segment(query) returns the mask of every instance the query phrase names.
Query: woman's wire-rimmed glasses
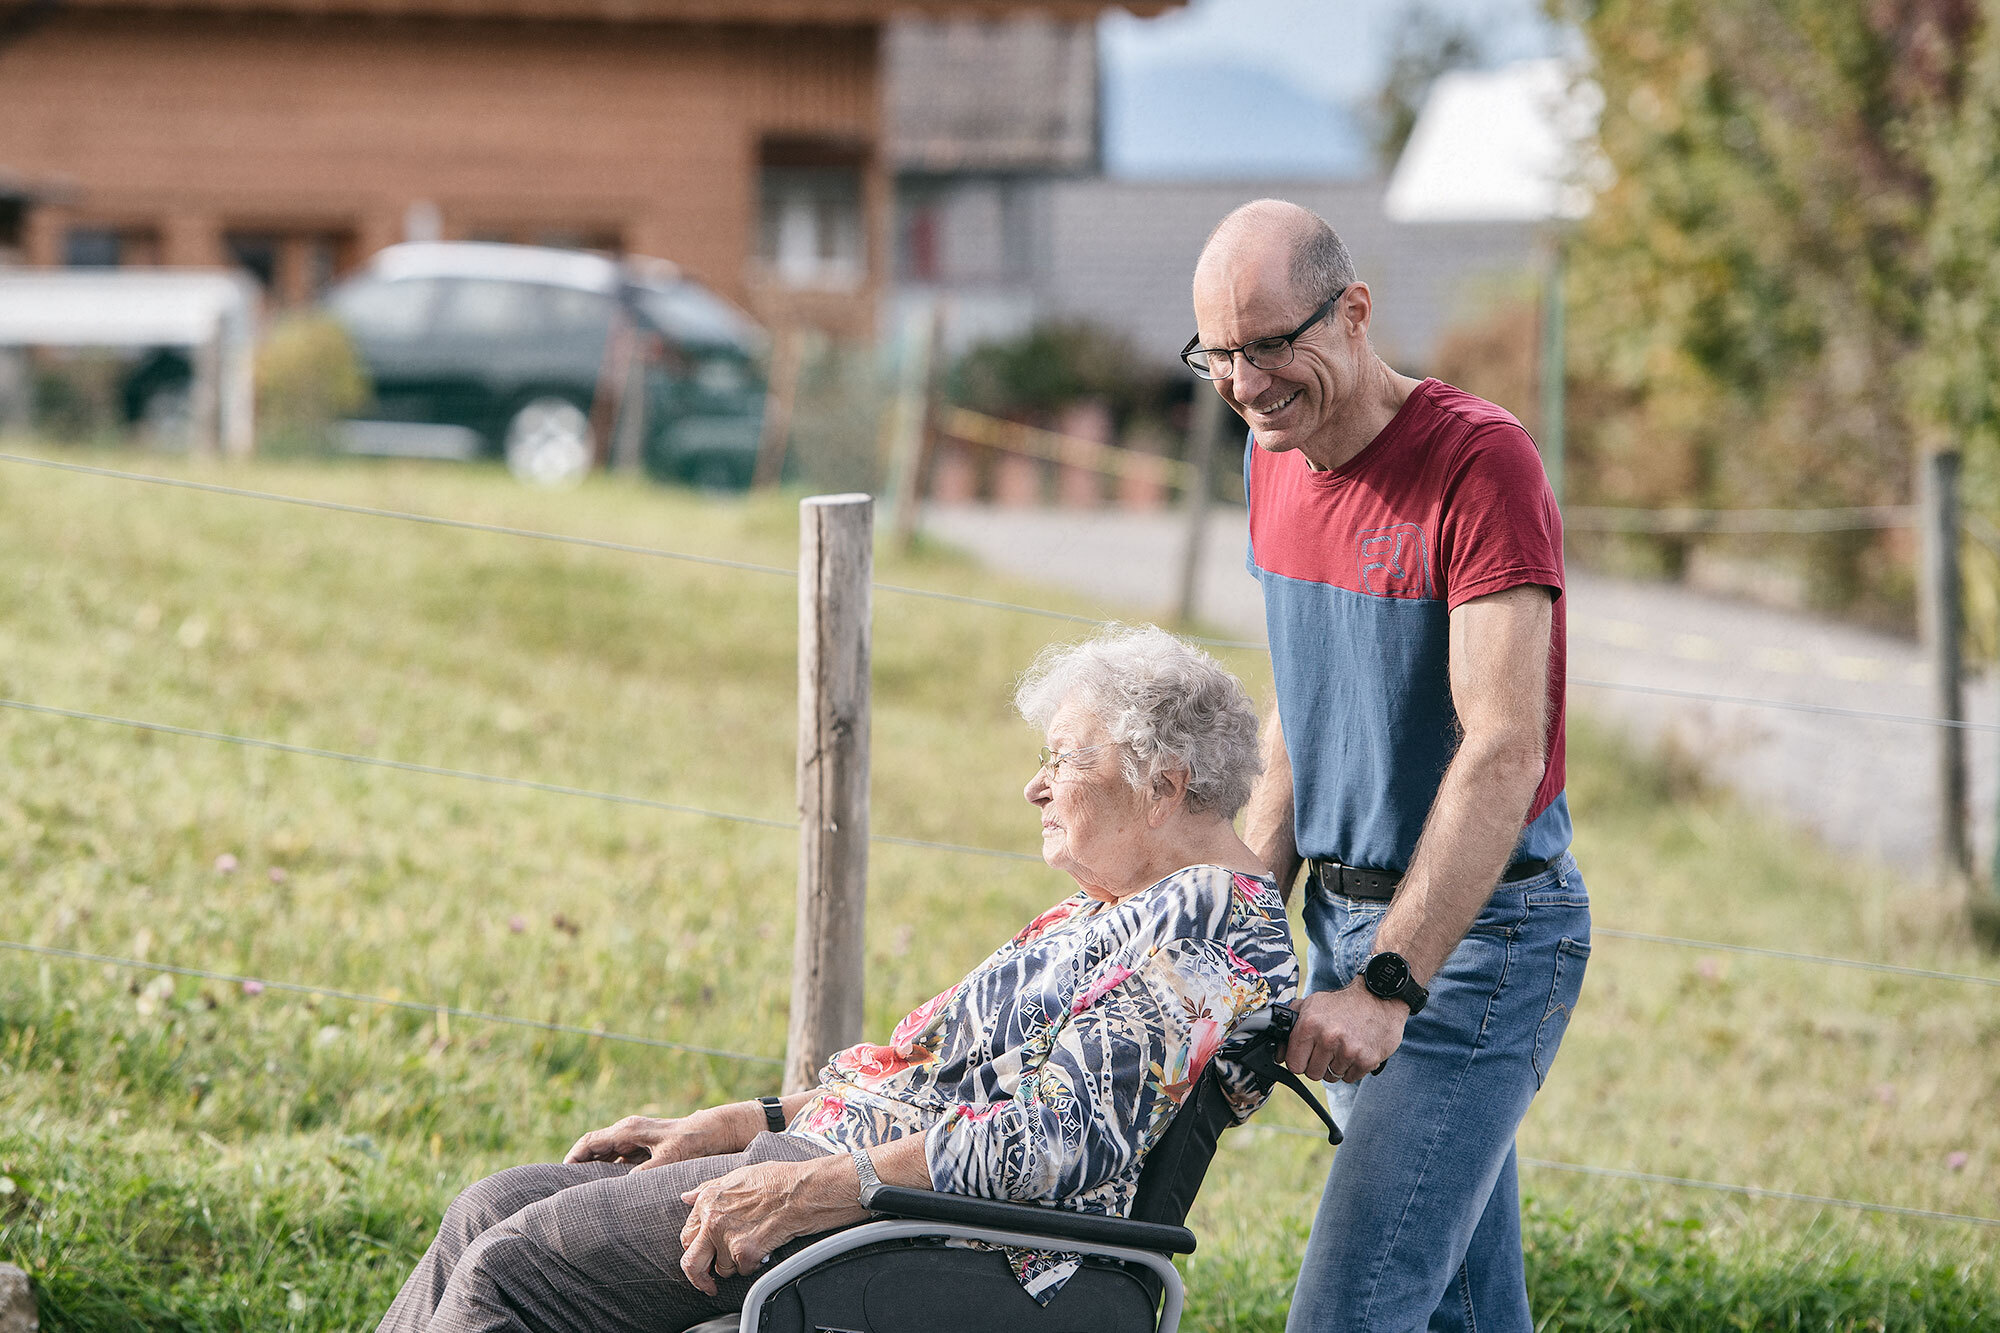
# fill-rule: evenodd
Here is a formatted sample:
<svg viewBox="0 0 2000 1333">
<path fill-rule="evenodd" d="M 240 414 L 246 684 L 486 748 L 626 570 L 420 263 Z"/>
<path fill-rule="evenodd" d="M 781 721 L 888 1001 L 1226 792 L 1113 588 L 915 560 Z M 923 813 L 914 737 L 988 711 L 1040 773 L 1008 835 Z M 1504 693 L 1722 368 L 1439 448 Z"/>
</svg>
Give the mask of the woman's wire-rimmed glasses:
<svg viewBox="0 0 2000 1333">
<path fill-rule="evenodd" d="M 1259 339 L 1235 348 L 1202 348 L 1197 346 L 1199 334 L 1191 338 L 1181 352 L 1181 358 L 1196 375 L 1208 380 L 1228 379 L 1234 372 L 1234 357 L 1240 353 L 1253 367 L 1268 371 L 1284 367 L 1294 359 L 1296 340 L 1328 315 L 1348 288 L 1344 286 L 1323 303 L 1302 323 L 1290 333 Z"/>
<path fill-rule="evenodd" d="M 1060 775 L 1063 764 L 1106 747 L 1108 742 L 1080 748 L 1065 752 L 1058 752 L 1045 745 L 1039 751 L 1039 768 L 1048 770 L 1052 779 Z"/>
</svg>

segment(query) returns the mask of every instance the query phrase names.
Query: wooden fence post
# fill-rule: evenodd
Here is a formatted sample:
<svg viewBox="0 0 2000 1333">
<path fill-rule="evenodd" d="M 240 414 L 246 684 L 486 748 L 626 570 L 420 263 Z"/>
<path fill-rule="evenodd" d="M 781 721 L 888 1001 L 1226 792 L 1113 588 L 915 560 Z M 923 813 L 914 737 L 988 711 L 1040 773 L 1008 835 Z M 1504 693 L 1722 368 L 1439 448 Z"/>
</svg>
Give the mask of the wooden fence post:
<svg viewBox="0 0 2000 1333">
<path fill-rule="evenodd" d="M 864 918 L 868 839 L 872 545 L 872 498 L 860 493 L 807 498 L 800 509 L 798 788 L 800 831 L 793 983 L 783 1086 L 788 1093 L 813 1086 L 824 1059 L 860 1039 L 863 1010 Z"/>
<path fill-rule="evenodd" d="M 772 363 L 767 384 L 765 410 L 751 484 L 756 489 L 775 487 L 780 483 L 788 449 L 804 353 L 802 328 L 786 325 L 776 332 L 772 354 Z"/>
<path fill-rule="evenodd" d="M 924 474 L 934 424 L 945 311 L 935 299 L 907 320 L 902 341 L 902 363 L 897 394 L 892 406 L 892 428 L 887 483 L 891 504 L 891 529 L 896 550 L 907 551 L 912 547 L 918 523 Z"/>
<path fill-rule="evenodd" d="M 36 1299 L 32 1281 L 24 1270 L 9 1263 L 0 1263 L 0 1333 L 34 1333 L 39 1327 Z"/>
<path fill-rule="evenodd" d="M 1925 576 L 1923 590 L 1924 634 L 1931 652 L 1935 716 L 1949 721 L 1964 720 L 1961 655 L 1962 609 L 1960 566 L 1960 523 L 1957 496 L 1960 454 L 1945 449 L 1929 456 L 1924 473 L 1923 506 Z M 1938 850 L 1941 866 L 1948 875 L 1969 875 L 1971 859 L 1967 829 L 1967 789 L 1964 729 L 1954 726 L 1936 727 L 1939 792 Z"/>
<path fill-rule="evenodd" d="M 1188 477 L 1185 488 L 1188 527 L 1183 551 L 1177 621 L 1183 625 L 1190 624 L 1195 616 L 1202 547 L 1209 504 L 1214 446 L 1220 429 L 1223 404 L 1221 396 L 1202 383 L 1197 383 L 1191 414 L 1187 455 Z"/>
</svg>

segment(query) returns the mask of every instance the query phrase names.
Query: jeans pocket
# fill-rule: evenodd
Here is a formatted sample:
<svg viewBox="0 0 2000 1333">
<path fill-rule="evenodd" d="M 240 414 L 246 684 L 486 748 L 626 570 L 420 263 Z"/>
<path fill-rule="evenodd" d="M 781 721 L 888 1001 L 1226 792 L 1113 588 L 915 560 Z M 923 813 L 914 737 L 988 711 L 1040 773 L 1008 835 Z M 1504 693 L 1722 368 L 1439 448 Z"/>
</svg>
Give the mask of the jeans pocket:
<svg viewBox="0 0 2000 1333">
<path fill-rule="evenodd" d="M 1558 941 L 1550 995 L 1535 1036 L 1532 1060 L 1538 1089 L 1543 1085 L 1578 999 L 1591 948 L 1587 940 L 1564 937 Z"/>
</svg>

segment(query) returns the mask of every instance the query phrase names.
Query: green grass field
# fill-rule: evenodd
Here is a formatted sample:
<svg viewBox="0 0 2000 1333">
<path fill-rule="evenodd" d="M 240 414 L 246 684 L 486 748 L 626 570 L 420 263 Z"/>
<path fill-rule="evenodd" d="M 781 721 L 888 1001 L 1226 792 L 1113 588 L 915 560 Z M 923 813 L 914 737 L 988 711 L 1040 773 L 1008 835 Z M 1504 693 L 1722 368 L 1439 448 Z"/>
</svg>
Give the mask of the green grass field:
<svg viewBox="0 0 2000 1333">
<path fill-rule="evenodd" d="M 0 464 L 0 697 L 788 820 L 792 809 L 796 583 L 786 578 Z M 0 709 L 0 939 L 566 1022 L 777 1057 L 788 997 L 795 835 L 778 830 Z M 579 1132 L 635 1110 L 675 1111 L 774 1089 L 777 1067 L 0 949 L 0 1258 L 34 1274 L 46 1330 L 370 1328 L 457 1188 L 500 1165 L 558 1155 Z M 1521 1133 L 1523 1155 L 1992 1217 L 2000 1205 L 2000 990 L 1601 938 L 1561 1062 Z M 2000 1327 L 1999 1230 L 1534 1169 L 1524 1172 L 1536 1309 L 1549 1328 L 1966 1329 Z M 1571 728 L 1571 795 L 1599 925 L 1990 974 L 1938 894 L 1856 867 L 1751 818 L 1578 720 Z M 1040 740 L 1008 713 L 1010 682 L 1062 622 L 882 593 L 876 599 L 873 829 L 884 834 L 1032 851 L 1036 819 L 1018 795 Z M 542 496 L 489 469 L 270 463 L 224 470 L 136 455 L 60 453 L 75 461 L 794 566 L 797 497 L 723 502 L 612 481 Z M 1329 1150 L 1301 1134 L 1304 1111 L 1278 1104 L 1226 1142 L 1193 1221 L 1203 1247 L 1188 1263 L 1192 1328 L 1277 1330 Z M 952 980 L 1071 884 L 1035 864 L 877 844 L 872 854 L 866 979 L 871 1033 Z M 884 581 L 1105 613 L 930 550 L 877 567 Z M 1267 698 L 1268 663 L 1241 652 L 1230 663 Z"/>
</svg>

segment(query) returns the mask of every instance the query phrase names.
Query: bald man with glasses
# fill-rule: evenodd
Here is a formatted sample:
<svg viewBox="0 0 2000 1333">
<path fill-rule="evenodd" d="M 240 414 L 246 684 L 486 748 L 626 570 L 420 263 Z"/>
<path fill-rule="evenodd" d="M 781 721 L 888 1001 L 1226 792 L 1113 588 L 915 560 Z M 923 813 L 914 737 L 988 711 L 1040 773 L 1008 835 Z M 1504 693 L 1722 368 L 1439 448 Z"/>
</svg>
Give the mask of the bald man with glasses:
<svg viewBox="0 0 2000 1333">
<path fill-rule="evenodd" d="M 1373 299 L 1336 234 L 1318 216 L 1287 202 L 1260 199 L 1229 214 L 1206 243 L 1193 280 L 1196 332 L 1182 356 L 1246 421 L 1251 571 L 1262 584 L 1278 700 L 1265 728 L 1266 772 L 1248 807 L 1246 837 L 1288 893 L 1304 866 L 1310 975 L 1286 1062 L 1303 1077 L 1327 1080 L 1347 1141 L 1336 1153 L 1303 1261 L 1287 1329 L 1529 1333 L 1532 1328 L 1522 1264 L 1514 1133 L 1551 1064 L 1579 994 L 1591 940 L 1587 893 L 1572 856 L 1563 774 L 1564 624 L 1561 520 L 1532 439 L 1507 411 L 1440 382 L 1399 375 L 1376 355 L 1368 338 Z"/>
</svg>

